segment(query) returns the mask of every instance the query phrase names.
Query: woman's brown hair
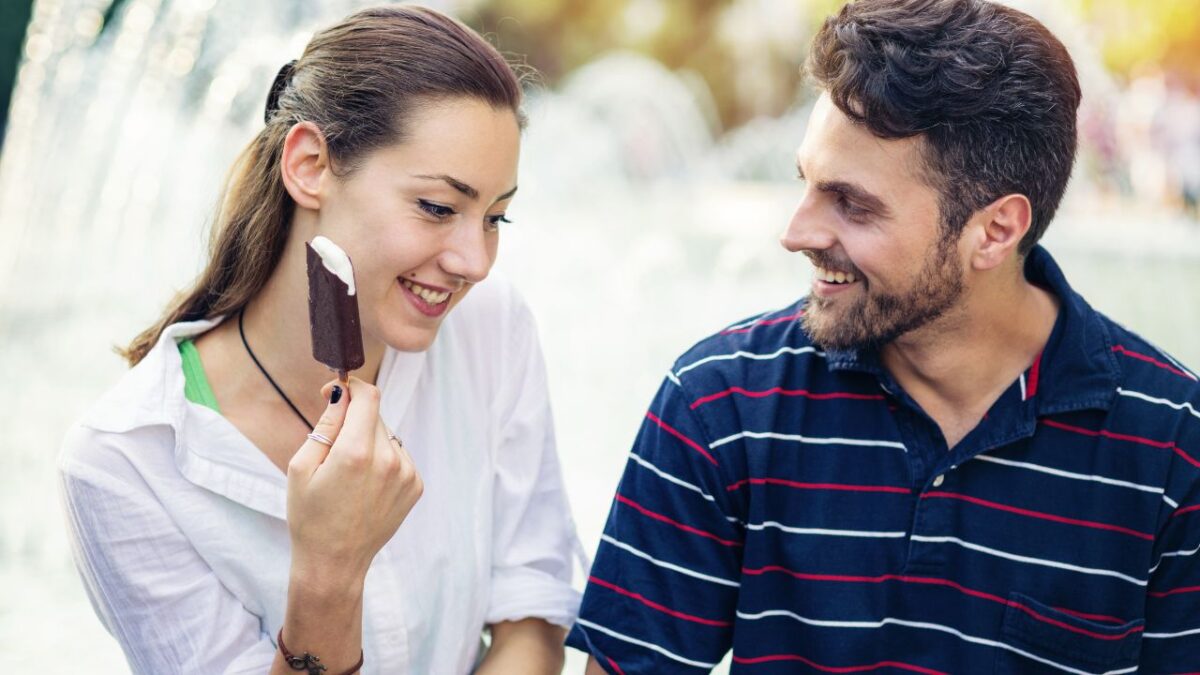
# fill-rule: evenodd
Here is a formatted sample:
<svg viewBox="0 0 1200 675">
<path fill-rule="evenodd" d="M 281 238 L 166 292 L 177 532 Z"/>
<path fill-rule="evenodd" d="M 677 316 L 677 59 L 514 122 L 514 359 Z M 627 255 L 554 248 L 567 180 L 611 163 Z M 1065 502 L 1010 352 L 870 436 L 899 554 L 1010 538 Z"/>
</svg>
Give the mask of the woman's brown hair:
<svg viewBox="0 0 1200 675">
<path fill-rule="evenodd" d="M 364 9 L 314 36 L 301 57 L 281 70 L 268 98 L 265 126 L 236 160 L 229 174 L 214 225 L 207 265 L 191 288 L 176 296 L 156 323 L 137 336 L 120 354 L 133 366 L 143 359 L 168 325 L 238 312 L 262 289 L 280 260 L 287 240 L 294 205 L 282 182 L 280 162 L 284 140 L 293 125 L 304 120 L 316 124 L 324 136 L 333 165 L 346 176 L 372 151 L 406 139 L 406 122 L 415 108 L 440 99 L 468 97 L 484 101 L 499 109 L 511 109 L 521 121 L 521 81 L 495 47 L 460 22 L 432 10 L 412 5 Z"/>
</svg>

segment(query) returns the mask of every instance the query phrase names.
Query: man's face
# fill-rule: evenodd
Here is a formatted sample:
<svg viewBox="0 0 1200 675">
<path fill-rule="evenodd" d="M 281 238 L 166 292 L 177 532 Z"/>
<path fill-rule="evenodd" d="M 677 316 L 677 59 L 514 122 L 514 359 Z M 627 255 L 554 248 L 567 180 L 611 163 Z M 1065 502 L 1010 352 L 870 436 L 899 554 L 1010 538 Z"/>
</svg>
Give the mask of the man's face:
<svg viewBox="0 0 1200 675">
<path fill-rule="evenodd" d="M 884 140 L 855 124 L 823 94 L 814 108 L 796 160 L 801 178 L 806 182 L 804 196 L 780 242 L 790 251 L 805 253 L 816 267 L 812 290 L 803 325 L 816 343 L 830 349 L 851 349 L 882 345 L 940 318 L 958 302 L 964 291 L 964 263 L 956 238 L 945 237 L 939 223 L 938 193 L 922 178 L 921 139 Z"/>
</svg>

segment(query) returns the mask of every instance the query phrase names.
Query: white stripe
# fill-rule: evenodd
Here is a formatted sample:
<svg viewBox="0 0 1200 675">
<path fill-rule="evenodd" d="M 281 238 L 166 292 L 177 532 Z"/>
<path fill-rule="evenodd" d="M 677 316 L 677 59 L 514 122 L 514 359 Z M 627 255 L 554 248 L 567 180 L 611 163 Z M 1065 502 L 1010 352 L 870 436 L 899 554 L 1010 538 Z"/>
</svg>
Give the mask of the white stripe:
<svg viewBox="0 0 1200 675">
<path fill-rule="evenodd" d="M 1193 416 L 1200 419 L 1200 411 L 1198 411 L 1188 402 L 1178 403 L 1162 398 L 1155 397 L 1139 392 L 1125 389 L 1118 387 L 1116 391 L 1120 395 L 1139 399 L 1154 404 L 1166 406 L 1176 410 L 1186 410 Z"/>
<path fill-rule="evenodd" d="M 1164 558 L 1171 557 L 1185 557 L 1193 555 L 1200 551 L 1200 546 L 1196 546 L 1198 547 L 1189 551 L 1185 550 L 1163 553 L 1160 557 L 1159 561 L 1147 571 L 1151 574 L 1160 566 Z"/>
<path fill-rule="evenodd" d="M 745 526 L 750 530 L 760 531 L 769 528 L 775 528 L 789 533 L 830 536 L 878 538 L 903 538 L 907 533 L 903 531 L 867 531 L 812 528 L 801 528 L 786 526 L 774 521 L 766 521 L 762 523 L 750 523 Z"/>
<path fill-rule="evenodd" d="M 826 445 L 842 445 L 897 448 L 906 452 L 905 446 L 899 442 L 863 439 L 854 439 L 835 437 L 826 438 L 814 437 L 806 437 L 801 435 L 764 432 L 743 431 L 712 442 L 707 446 L 711 449 L 733 442 L 742 438 L 767 439 L 793 441 L 809 444 Z"/>
<path fill-rule="evenodd" d="M 683 657 L 655 644 L 634 638 L 578 617 L 576 624 L 598 631 L 616 639 L 646 648 L 661 654 L 671 659 L 684 664 L 702 668 L 711 669 L 719 664 L 697 661 Z"/>
<path fill-rule="evenodd" d="M 1084 567 L 1051 560 L 1023 556 L 964 541 L 954 537 L 932 537 L 913 534 L 911 540 L 932 543 L 953 543 L 968 549 L 1011 560 L 1094 575 L 1118 578 L 1143 587 L 1147 585 L 1147 581 L 1135 578 L 1112 570 Z"/>
<path fill-rule="evenodd" d="M 1021 400 L 1023 401 L 1027 400 L 1026 386 L 1026 382 L 1024 373 L 1022 373 L 1019 378 L 1020 387 L 1021 395 Z"/>
<path fill-rule="evenodd" d="M 1163 501 L 1164 501 L 1174 509 L 1178 509 L 1180 505 L 1165 494 L 1163 494 L 1162 497 Z"/>
<path fill-rule="evenodd" d="M 680 376 L 686 372 L 709 362 L 742 358 L 746 358 L 758 360 L 770 360 L 784 354 L 791 354 L 796 355 L 810 353 L 823 358 L 826 354 L 811 346 L 801 347 L 802 348 L 785 347 L 768 354 L 763 354 L 740 351 L 728 354 L 715 355 L 704 358 L 676 370 L 675 375 Z"/>
<path fill-rule="evenodd" d="M 891 624 L 914 628 L 936 630 L 954 635 L 964 641 L 1007 650 L 1066 672 L 1082 675 L 1091 675 L 1087 672 L 1079 670 L 1036 656 L 1006 643 L 970 635 L 948 626 L 933 623 L 904 620 L 889 617 L 874 622 L 862 621 L 857 622 L 808 619 L 784 610 L 770 610 L 754 614 L 737 611 L 737 618 L 748 620 L 757 620 L 765 617 L 784 616 L 806 624 L 823 627 L 876 629 Z M 1109 671 L 1103 675 L 1114 675 L 1136 671 L 1136 666 L 1121 670 Z"/>
<path fill-rule="evenodd" d="M 681 382 L 675 374 L 668 369 L 666 376 L 668 380 L 677 386 L 681 386 Z"/>
<path fill-rule="evenodd" d="M 651 463 L 638 455 L 631 452 L 628 456 L 637 463 L 665 480 L 695 492 L 707 500 L 715 503 L 715 498 L 706 493 L 699 487 L 676 477 L 668 473 L 661 470 Z"/>
<path fill-rule="evenodd" d="M 1030 463 L 1001 459 L 985 455 L 978 455 L 973 459 L 1009 466 L 1031 470 L 1061 477 L 1079 480 L 1092 481 L 1115 486 L 1124 487 L 1160 495 L 1164 492 L 1162 488 L 1134 483 L 1091 474 L 1081 474 Z"/>
<path fill-rule="evenodd" d="M 657 566 L 667 569 L 695 578 L 735 588 L 740 588 L 740 583 L 722 578 L 708 575 L 677 565 L 657 559 L 644 552 L 614 538 L 606 534 L 602 534 L 601 540 L 638 557 L 648 561 Z"/>
<path fill-rule="evenodd" d="M 1144 633 L 1142 638 L 1151 639 L 1165 639 L 1200 634 L 1200 628 L 1196 628 L 1174 633 Z"/>
</svg>

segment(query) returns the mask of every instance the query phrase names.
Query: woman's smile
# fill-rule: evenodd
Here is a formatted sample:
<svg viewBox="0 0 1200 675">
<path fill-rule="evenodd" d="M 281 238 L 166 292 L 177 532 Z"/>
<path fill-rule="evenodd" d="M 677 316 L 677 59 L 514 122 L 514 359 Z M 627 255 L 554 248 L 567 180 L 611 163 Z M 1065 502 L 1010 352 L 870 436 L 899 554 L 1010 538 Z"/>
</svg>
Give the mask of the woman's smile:
<svg viewBox="0 0 1200 675">
<path fill-rule="evenodd" d="M 439 317 L 446 312 L 449 306 L 449 300 L 452 296 L 452 292 L 450 291 L 422 285 L 407 279 L 400 278 L 399 284 L 405 296 L 416 309 L 422 314 L 429 317 Z"/>
</svg>

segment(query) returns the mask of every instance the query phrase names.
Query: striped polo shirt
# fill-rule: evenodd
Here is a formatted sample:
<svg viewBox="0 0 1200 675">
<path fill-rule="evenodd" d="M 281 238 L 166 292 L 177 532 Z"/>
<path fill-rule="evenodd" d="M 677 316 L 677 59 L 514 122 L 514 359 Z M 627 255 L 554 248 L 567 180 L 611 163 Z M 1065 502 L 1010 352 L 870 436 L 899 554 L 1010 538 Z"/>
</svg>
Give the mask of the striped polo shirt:
<svg viewBox="0 0 1200 675">
<path fill-rule="evenodd" d="M 1044 351 L 952 450 L 935 423 L 883 368 L 877 353 L 823 350 L 801 330 L 804 302 L 736 324 L 699 343 L 675 363 L 647 412 L 615 496 L 569 645 L 591 653 L 609 673 L 695 673 L 712 669 L 731 648 L 734 673 L 1129 673 L 1200 672 L 1200 388 L 1195 374 L 1143 339 L 1093 310 L 1069 285 L 1050 255 L 1039 246 L 1026 258 L 1026 277 L 1061 298 L 1062 307 Z"/>
</svg>

